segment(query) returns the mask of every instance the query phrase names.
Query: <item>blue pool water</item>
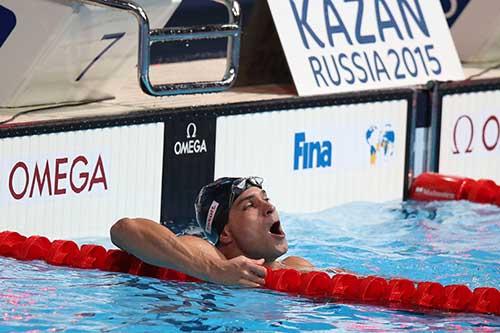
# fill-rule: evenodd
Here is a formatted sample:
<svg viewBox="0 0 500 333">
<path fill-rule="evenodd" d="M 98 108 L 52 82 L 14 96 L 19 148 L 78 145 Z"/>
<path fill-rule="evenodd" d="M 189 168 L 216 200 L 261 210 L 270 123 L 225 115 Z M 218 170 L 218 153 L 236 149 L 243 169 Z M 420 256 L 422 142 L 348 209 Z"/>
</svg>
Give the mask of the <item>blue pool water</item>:
<svg viewBox="0 0 500 333">
<path fill-rule="evenodd" d="M 245 289 L 208 284 L 168 282 L 123 274 L 53 267 L 39 261 L 22 262 L 0 257 L 0 332 L 30 331 L 35 332 L 159 332 L 182 331 L 259 331 L 264 332 L 303 331 L 388 332 L 405 330 L 411 332 L 434 331 L 500 332 L 500 317 L 472 314 L 455 314 L 439 312 L 421 313 L 392 310 L 377 306 L 349 305 L 303 298 L 265 290 Z M 354 203 L 313 214 L 297 215 L 282 214 L 282 220 L 290 242 L 289 254 L 303 256 L 316 264 L 319 268 L 340 267 L 362 274 L 374 274 L 386 277 L 398 276 L 418 280 L 438 281 L 444 284 L 463 283 L 472 288 L 480 286 L 500 287 L 500 208 L 463 202 L 429 203 L 391 203 L 386 204 Z M 109 246 L 109 241 L 97 239 L 93 241 Z"/>
</svg>

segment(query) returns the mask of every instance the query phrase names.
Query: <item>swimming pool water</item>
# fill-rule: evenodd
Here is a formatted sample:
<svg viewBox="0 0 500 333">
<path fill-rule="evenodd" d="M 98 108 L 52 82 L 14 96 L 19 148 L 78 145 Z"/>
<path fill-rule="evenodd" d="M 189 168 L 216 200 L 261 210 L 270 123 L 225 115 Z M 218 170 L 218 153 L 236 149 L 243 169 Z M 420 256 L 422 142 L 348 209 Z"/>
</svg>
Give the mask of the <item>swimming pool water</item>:
<svg viewBox="0 0 500 333">
<path fill-rule="evenodd" d="M 0 257 L 0 332 L 30 331 L 35 332 L 159 332 L 182 331 L 304 331 L 387 332 L 404 330 L 411 332 L 434 331 L 500 332 L 500 317 L 485 315 L 436 312 L 424 313 L 393 310 L 375 306 L 345 304 L 292 296 L 266 290 L 236 288 L 203 283 L 168 282 L 125 274 L 55 267 L 39 261 L 25 262 Z M 385 277 L 404 277 L 416 280 L 436 281 L 444 284 L 461 283 L 473 288 L 480 286 L 500 287 L 500 207 L 462 202 L 420 203 L 400 203 L 390 202 L 385 204 L 353 203 L 312 214 L 280 214 L 290 245 L 289 255 L 298 255 L 307 258 L 320 268 L 341 267 L 360 274 L 373 274 Z M 96 239 L 92 242 L 109 246 L 108 239 Z"/>
</svg>

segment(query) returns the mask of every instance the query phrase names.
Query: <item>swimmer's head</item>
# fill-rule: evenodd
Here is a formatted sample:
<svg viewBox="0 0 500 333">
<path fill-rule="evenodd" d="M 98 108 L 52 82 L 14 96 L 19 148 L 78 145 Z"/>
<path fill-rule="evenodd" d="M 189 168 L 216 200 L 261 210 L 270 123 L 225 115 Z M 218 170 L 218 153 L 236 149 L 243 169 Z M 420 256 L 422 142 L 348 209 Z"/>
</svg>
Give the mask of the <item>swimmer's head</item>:
<svg viewBox="0 0 500 333">
<path fill-rule="evenodd" d="M 259 177 L 223 177 L 205 186 L 201 189 L 195 202 L 196 219 L 208 240 L 214 245 L 218 243 L 220 235 L 228 221 L 230 208 L 235 201 L 243 192 L 252 187 L 262 188 L 263 179 Z"/>
</svg>

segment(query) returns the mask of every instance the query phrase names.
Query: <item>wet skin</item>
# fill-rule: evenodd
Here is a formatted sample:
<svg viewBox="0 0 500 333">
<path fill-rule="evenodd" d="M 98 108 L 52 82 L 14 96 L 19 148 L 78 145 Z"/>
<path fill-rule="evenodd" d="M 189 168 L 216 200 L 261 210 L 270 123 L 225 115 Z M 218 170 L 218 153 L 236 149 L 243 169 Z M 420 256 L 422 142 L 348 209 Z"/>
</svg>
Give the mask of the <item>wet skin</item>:
<svg viewBox="0 0 500 333">
<path fill-rule="evenodd" d="M 230 253 L 230 257 L 239 253 L 253 259 L 259 259 L 264 258 L 267 264 L 272 262 L 282 255 L 286 253 L 288 249 L 288 245 L 285 233 L 282 229 L 277 211 L 264 190 L 257 187 L 251 187 L 243 192 L 236 200 L 230 209 L 228 222 L 220 236 L 220 251 Z"/>
</svg>

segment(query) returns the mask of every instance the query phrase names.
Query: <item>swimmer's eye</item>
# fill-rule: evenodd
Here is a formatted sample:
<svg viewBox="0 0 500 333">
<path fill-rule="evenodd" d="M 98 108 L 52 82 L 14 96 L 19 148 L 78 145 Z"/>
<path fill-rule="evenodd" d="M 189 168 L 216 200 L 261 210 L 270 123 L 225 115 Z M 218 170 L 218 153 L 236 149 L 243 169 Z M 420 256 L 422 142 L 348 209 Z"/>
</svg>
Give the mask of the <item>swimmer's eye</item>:
<svg viewBox="0 0 500 333">
<path fill-rule="evenodd" d="M 251 207 L 255 207 L 254 203 L 252 202 L 254 201 L 247 201 L 244 206 L 243 209 L 243 210 L 247 210 L 246 209 Z"/>
</svg>

